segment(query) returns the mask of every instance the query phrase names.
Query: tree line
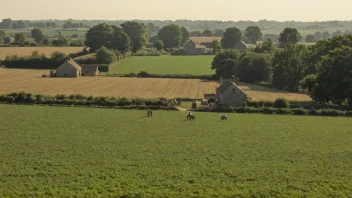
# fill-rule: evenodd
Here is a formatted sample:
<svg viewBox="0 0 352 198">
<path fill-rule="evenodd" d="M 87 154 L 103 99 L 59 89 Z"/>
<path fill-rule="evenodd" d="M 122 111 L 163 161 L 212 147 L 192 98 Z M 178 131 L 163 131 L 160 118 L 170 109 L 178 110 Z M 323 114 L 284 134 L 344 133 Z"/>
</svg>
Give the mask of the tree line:
<svg viewBox="0 0 352 198">
<path fill-rule="evenodd" d="M 252 50 L 248 50 L 242 53 L 236 50 L 227 48 L 219 50 L 218 51 L 212 63 L 212 69 L 215 70 L 218 77 L 230 77 L 235 76 L 239 77 L 241 81 L 255 83 L 264 82 L 282 90 L 297 92 L 303 91 L 309 94 L 314 101 L 325 103 L 331 102 L 338 105 L 348 104 L 352 109 L 352 35 L 344 35 L 318 41 L 316 45 L 309 46 L 296 43 L 300 35 L 294 28 L 286 28 L 280 35 L 280 43 L 279 48 L 275 47 L 271 40 L 267 40 Z"/>
</svg>

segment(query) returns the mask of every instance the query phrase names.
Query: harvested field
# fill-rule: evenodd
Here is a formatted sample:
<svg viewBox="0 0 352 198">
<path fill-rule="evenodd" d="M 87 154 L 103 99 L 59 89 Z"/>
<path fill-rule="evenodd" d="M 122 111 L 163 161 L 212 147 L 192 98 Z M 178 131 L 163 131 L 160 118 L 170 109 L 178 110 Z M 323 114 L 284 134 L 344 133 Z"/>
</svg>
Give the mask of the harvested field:
<svg viewBox="0 0 352 198">
<path fill-rule="evenodd" d="M 24 91 L 33 93 L 54 95 L 59 94 L 78 94 L 98 96 L 123 96 L 128 97 L 151 98 L 165 97 L 168 98 L 187 98 L 198 99 L 203 98 L 204 94 L 208 94 L 215 93 L 215 89 L 219 86 L 219 82 L 215 81 L 210 81 L 195 79 L 176 79 L 154 78 L 128 78 L 106 77 L 92 77 L 70 78 L 42 78 L 41 76 L 44 72 L 49 73 L 49 71 L 41 70 L 7 69 L 0 69 L 0 94 L 14 92 Z M 240 86 L 248 95 L 248 97 L 258 100 L 265 100 L 272 101 L 281 97 L 291 100 L 304 101 L 312 100 L 306 94 L 298 94 L 285 92 L 274 89 L 251 84 L 241 83 Z"/>
<path fill-rule="evenodd" d="M 258 85 L 245 83 L 241 82 L 240 84 L 240 88 L 246 93 L 248 97 L 254 99 L 252 100 L 261 101 L 273 101 L 277 99 L 278 98 L 284 98 L 290 101 L 311 101 L 311 99 L 308 95 L 304 94 L 295 93 L 287 92 L 279 90 Z"/>
<path fill-rule="evenodd" d="M 84 48 L 80 47 L 0 47 L 0 60 L 4 60 L 7 55 L 11 55 L 26 56 L 31 55 L 33 51 L 37 50 L 40 54 L 44 53 L 46 56 L 50 56 L 52 52 L 58 51 L 66 53 L 66 54 L 80 52 Z"/>
<path fill-rule="evenodd" d="M 40 70 L 28 70 L 6 69 L 0 69 L 0 94 L 19 91 L 23 91 L 35 93 L 55 95 L 59 93 L 62 94 L 78 94 L 98 96 L 122 96 L 129 97 L 152 98 L 164 97 L 169 98 L 179 97 L 183 98 L 187 97 L 192 98 L 203 98 L 205 93 L 213 93 L 218 83 L 216 82 L 211 82 L 194 79 L 187 80 L 183 79 L 168 79 L 136 78 L 99 77 L 64 78 L 42 78 L 41 75 L 46 71 Z"/>
</svg>

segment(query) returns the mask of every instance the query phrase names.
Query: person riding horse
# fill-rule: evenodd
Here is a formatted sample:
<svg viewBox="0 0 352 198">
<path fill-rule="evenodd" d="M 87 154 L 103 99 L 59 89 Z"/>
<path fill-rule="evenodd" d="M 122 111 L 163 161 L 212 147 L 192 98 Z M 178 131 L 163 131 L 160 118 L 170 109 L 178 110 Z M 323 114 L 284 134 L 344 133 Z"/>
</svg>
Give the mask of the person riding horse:
<svg viewBox="0 0 352 198">
<path fill-rule="evenodd" d="M 190 112 L 189 113 L 186 117 L 187 119 L 191 120 L 195 120 L 195 116 Z"/>
<path fill-rule="evenodd" d="M 221 120 L 227 120 L 227 117 L 224 113 L 221 117 Z"/>
</svg>

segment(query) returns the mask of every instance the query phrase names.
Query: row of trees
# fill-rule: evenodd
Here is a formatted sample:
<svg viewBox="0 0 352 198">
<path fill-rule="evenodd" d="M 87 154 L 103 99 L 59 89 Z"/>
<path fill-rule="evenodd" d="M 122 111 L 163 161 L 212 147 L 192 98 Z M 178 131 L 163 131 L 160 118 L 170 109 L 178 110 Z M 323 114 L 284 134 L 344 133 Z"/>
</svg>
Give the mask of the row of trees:
<svg viewBox="0 0 352 198">
<path fill-rule="evenodd" d="M 280 89 L 297 92 L 304 90 L 316 101 L 325 103 L 330 102 L 338 104 L 342 104 L 346 102 L 352 107 L 352 35 L 344 35 L 328 39 L 319 41 L 316 45 L 308 46 L 297 44 L 288 44 L 280 48 L 274 48 L 270 40 L 265 41 L 262 45 L 258 46 L 255 50 L 242 53 L 232 49 L 228 49 L 220 50 L 215 57 L 212 66 L 218 76 L 226 77 L 237 76 L 243 81 L 248 82 L 260 82 L 265 81 Z"/>
</svg>

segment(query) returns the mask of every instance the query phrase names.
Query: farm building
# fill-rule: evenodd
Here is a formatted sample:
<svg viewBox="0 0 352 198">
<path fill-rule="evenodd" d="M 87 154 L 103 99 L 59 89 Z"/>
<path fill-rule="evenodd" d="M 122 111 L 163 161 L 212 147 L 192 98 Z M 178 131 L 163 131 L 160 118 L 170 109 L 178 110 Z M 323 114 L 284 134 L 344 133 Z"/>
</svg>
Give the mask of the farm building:
<svg viewBox="0 0 352 198">
<path fill-rule="evenodd" d="M 243 41 L 239 41 L 241 42 L 237 42 L 234 47 L 234 49 L 241 51 L 244 51 L 250 48 L 254 48 L 257 46 L 252 44 L 247 44 Z"/>
<path fill-rule="evenodd" d="M 98 65 L 94 65 L 84 64 L 80 66 L 82 67 L 81 74 L 83 76 L 98 76 L 100 73 L 98 67 Z"/>
<path fill-rule="evenodd" d="M 77 77 L 81 76 L 81 72 L 82 68 L 73 60 L 71 59 L 65 62 L 56 69 L 56 76 L 59 77 Z"/>
<path fill-rule="evenodd" d="M 235 82 L 236 80 L 234 79 L 220 78 L 221 84 L 216 90 L 216 100 L 220 102 L 221 102 L 221 104 L 232 106 L 240 106 L 244 104 L 247 100 L 247 95 L 237 86 Z"/>
<path fill-rule="evenodd" d="M 205 54 L 207 49 L 206 48 L 205 46 L 198 43 L 192 40 L 189 40 L 186 44 L 183 49 L 184 53 L 192 55 L 196 55 Z"/>
</svg>

